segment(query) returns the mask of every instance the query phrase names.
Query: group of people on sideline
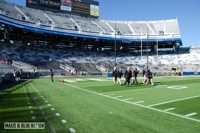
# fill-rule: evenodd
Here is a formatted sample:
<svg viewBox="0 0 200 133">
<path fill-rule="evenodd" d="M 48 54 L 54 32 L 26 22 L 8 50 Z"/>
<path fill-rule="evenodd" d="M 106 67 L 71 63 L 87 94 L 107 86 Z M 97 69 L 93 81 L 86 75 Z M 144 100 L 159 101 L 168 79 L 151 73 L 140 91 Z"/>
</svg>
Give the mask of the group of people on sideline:
<svg viewBox="0 0 200 133">
<path fill-rule="evenodd" d="M 117 69 L 115 66 L 112 74 L 114 84 L 118 84 L 122 85 L 121 80 L 121 79 L 124 75 L 125 79 L 124 85 L 126 86 L 130 86 L 131 84 L 135 84 L 135 85 L 139 84 L 137 79 L 138 73 L 139 75 L 139 71 L 136 67 L 133 71 L 131 68 L 132 67 L 127 67 L 126 71 L 123 73 L 121 69 L 117 70 Z M 148 68 L 147 68 L 143 70 L 142 75 L 144 77 L 143 84 L 146 84 L 151 83 L 149 84 L 154 85 L 153 80 L 153 75 L 152 71 Z"/>
</svg>

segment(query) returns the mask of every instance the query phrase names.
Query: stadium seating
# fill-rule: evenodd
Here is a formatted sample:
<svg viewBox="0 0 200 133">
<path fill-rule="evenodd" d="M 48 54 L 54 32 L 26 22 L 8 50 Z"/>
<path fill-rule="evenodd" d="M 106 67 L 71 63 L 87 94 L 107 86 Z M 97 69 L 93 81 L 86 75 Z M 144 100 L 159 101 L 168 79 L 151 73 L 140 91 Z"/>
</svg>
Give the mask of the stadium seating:
<svg viewBox="0 0 200 133">
<path fill-rule="evenodd" d="M 0 7 L 1 12 L 0 13 L 11 17 L 15 19 L 23 20 L 24 19 L 29 22 L 31 22 L 33 27 L 44 29 L 60 31 L 64 31 L 68 30 L 68 32 L 72 32 L 76 31 L 78 33 L 84 32 L 86 34 L 90 33 L 91 34 L 106 35 L 110 35 L 114 36 L 115 31 L 115 29 L 118 34 L 120 38 L 124 38 L 124 36 L 129 37 L 127 36 L 138 37 L 142 35 L 159 35 L 161 31 L 166 35 L 169 35 L 169 37 L 177 36 L 180 37 L 180 32 L 177 19 L 166 20 L 150 21 L 120 21 L 102 20 L 87 18 L 59 13 L 55 13 L 48 11 L 42 11 L 40 10 L 27 8 L 19 5 L 14 4 L 1 0 L 0 3 Z M 28 26 L 31 23 L 27 23 Z"/>
<path fill-rule="evenodd" d="M 133 33 L 127 23 L 122 21 L 120 22 L 121 21 L 114 22 L 116 21 L 108 21 L 108 24 L 112 27 L 117 31 L 120 31 L 120 34 L 127 35 L 133 35 Z"/>
<path fill-rule="evenodd" d="M 8 2 L 2 1 L 0 1 L 0 8 L 3 14 L 16 18 L 21 19 L 22 15 L 18 12 L 20 11 L 17 11 L 17 8 L 16 10 L 15 5 Z"/>
<path fill-rule="evenodd" d="M 25 16 L 29 18 L 29 21 L 38 22 L 45 24 L 49 24 L 50 20 L 45 16 L 44 11 L 33 9 L 28 8 L 20 6 L 17 6 L 18 9 L 22 11 Z"/>
<path fill-rule="evenodd" d="M 114 68 L 114 57 L 112 53 L 108 52 L 102 52 L 97 54 L 96 52 L 75 51 L 69 51 L 49 49 L 36 48 L 26 47 L 22 47 L 10 45 L 0 44 L 0 48 L 2 49 L 2 54 L 0 55 L 0 59 L 7 59 L 11 60 L 22 61 L 21 66 L 25 67 L 31 67 L 35 69 L 45 69 L 48 71 L 50 68 L 54 68 L 56 70 L 62 70 L 59 66 L 60 63 L 69 67 L 75 68 L 79 71 L 83 70 L 89 72 L 98 72 L 102 71 L 111 70 Z M 200 64 L 200 60 L 198 56 L 200 52 L 200 47 L 189 47 L 189 54 L 183 47 L 181 54 L 163 54 L 165 55 L 159 53 L 158 56 L 154 54 L 149 56 L 149 66 L 155 71 L 170 72 L 172 67 L 177 67 L 183 71 L 196 71 L 200 70 L 200 66 L 197 64 Z M 125 70 L 127 66 L 131 66 L 131 67 L 140 69 L 141 70 L 146 66 L 147 58 L 146 54 L 144 52 L 142 58 L 139 56 L 132 56 L 130 52 L 130 54 L 119 53 L 116 59 L 117 63 L 117 67 Z M 28 63 L 28 65 L 23 66 L 24 63 Z M 102 69 L 96 65 L 104 67 Z M 14 68 L 10 71 L 12 72 Z"/>
<path fill-rule="evenodd" d="M 9 3 L 3 0 L 0 0 L 0 14 L 8 19 L 12 19 L 14 22 L 35 27 L 42 29 L 46 29 L 54 31 L 59 31 L 78 34 L 79 33 L 87 35 L 103 36 L 108 37 L 115 35 L 115 31 L 118 32 L 117 37 L 122 38 L 141 39 L 139 38 L 144 37 L 148 34 L 153 36 L 156 35 L 160 38 L 166 38 L 167 37 L 173 38 L 175 36 L 180 37 L 180 32 L 177 19 L 166 20 L 148 21 L 119 21 L 103 20 L 87 18 L 59 13 L 55 13 L 48 11 L 42 11 L 34 9 L 27 8 L 19 5 Z M 22 67 L 32 66 L 38 69 L 45 69 L 48 71 L 49 68 L 53 68 L 57 70 L 61 70 L 60 65 L 61 63 L 63 68 L 71 69 L 70 67 L 75 68 L 80 71 L 82 70 L 87 71 L 94 72 L 98 72 L 108 70 L 112 70 L 114 66 L 114 52 L 110 51 L 109 52 L 103 51 L 97 54 L 96 52 L 74 51 L 70 51 L 40 48 L 24 47 L 12 45 L 0 44 L 0 49 L 2 49 L 0 59 L 11 60 L 17 61 L 21 65 L 26 65 Z M 157 56 L 155 52 L 148 52 L 149 58 L 149 66 L 155 71 L 170 72 L 172 67 L 179 67 L 183 71 L 198 71 L 200 68 L 200 66 L 195 64 L 200 64 L 200 60 L 198 56 L 200 53 L 200 47 L 192 47 L 188 48 L 180 48 L 176 53 L 169 50 L 163 51 L 159 51 Z M 116 59 L 118 67 L 124 69 L 128 66 L 139 68 L 141 71 L 146 65 L 147 61 L 146 52 L 142 52 L 143 56 L 140 58 L 140 53 L 136 52 L 131 53 L 118 53 Z M 9 69 L 11 72 L 14 68 Z M 163 36 L 163 34 L 167 36 Z"/>
</svg>

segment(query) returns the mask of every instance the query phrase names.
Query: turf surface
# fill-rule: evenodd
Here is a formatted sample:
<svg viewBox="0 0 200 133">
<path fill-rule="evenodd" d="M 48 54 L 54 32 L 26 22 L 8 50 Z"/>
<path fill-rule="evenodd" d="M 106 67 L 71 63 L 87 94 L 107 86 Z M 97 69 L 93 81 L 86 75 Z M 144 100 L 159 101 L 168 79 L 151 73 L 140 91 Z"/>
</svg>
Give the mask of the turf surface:
<svg viewBox="0 0 200 133">
<path fill-rule="evenodd" d="M 200 130 L 200 88 L 200 77 L 154 77 L 155 86 L 141 84 L 128 87 L 113 84 L 112 79 L 100 77 L 98 78 L 57 78 L 54 83 L 47 79 L 36 79 L 26 84 L 23 84 L 16 89 L 14 88 L 10 88 L 1 92 L 0 112 L 1 132 L 49 132 L 51 131 L 60 133 L 67 132 L 89 133 L 93 132 L 98 133 L 114 133 L 118 132 L 129 133 L 154 133 L 158 132 L 165 133 L 187 133 L 198 133 Z M 45 122 L 45 129 L 29 130 L 4 130 L 4 122 Z M 142 83 L 143 78 L 139 78 L 139 82 Z M 35 113 L 30 113 L 31 109 Z M 60 81 L 65 80 L 64 84 Z M 28 107 L 32 105 L 32 109 Z M 31 118 L 35 115 L 35 119 Z M 9 93 L 5 91 L 11 91 Z"/>
</svg>

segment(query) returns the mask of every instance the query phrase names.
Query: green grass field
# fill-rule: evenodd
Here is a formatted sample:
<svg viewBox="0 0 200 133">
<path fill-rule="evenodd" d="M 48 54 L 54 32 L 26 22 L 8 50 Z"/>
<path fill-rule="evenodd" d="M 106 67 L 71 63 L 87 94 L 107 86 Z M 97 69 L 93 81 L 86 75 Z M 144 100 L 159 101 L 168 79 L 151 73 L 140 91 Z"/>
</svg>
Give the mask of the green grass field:
<svg viewBox="0 0 200 133">
<path fill-rule="evenodd" d="M 200 133 L 200 77 L 190 76 L 188 77 L 182 76 L 180 77 L 154 77 L 154 86 L 147 84 L 131 85 L 130 87 L 114 85 L 112 79 L 106 77 L 88 78 L 82 78 L 78 77 L 74 78 L 56 78 L 54 84 L 47 78 L 32 80 L 0 92 L 0 133 L 15 132 L 40 133 L 49 132 L 66 133 L 70 132 L 85 133 Z M 13 129 L 4 129 L 4 122 L 45 122 L 45 129 Z M 138 79 L 141 84 L 143 79 L 139 77 Z M 64 79 L 65 83 L 60 82 Z"/>
</svg>

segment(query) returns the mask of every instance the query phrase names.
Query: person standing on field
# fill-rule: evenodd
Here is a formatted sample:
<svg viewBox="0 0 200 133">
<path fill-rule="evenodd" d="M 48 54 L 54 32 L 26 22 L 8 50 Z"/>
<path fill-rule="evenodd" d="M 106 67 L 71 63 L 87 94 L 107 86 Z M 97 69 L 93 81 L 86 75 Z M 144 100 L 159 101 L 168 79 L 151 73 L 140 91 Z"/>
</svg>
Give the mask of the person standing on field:
<svg viewBox="0 0 200 133">
<path fill-rule="evenodd" d="M 15 74 L 16 78 L 16 79 L 17 84 L 20 78 L 20 73 L 18 69 Z"/>
<path fill-rule="evenodd" d="M 129 86 L 130 85 L 130 81 L 132 76 L 132 72 L 130 67 L 127 67 L 127 69 L 124 74 L 126 80 L 124 84 L 124 85 Z M 128 84 L 127 85 L 127 83 L 128 83 Z"/>
<path fill-rule="evenodd" d="M 133 78 L 133 83 L 131 84 L 138 84 L 137 77 L 137 76 L 139 72 L 136 67 L 135 70 L 133 72 L 134 80 Z"/>
<path fill-rule="evenodd" d="M 152 86 L 153 84 L 154 86 L 153 79 L 153 74 L 151 70 L 149 68 L 148 71 L 148 79 Z"/>
<path fill-rule="evenodd" d="M 54 82 L 53 78 L 54 74 L 52 69 L 50 69 L 51 81 Z"/>
<path fill-rule="evenodd" d="M 145 75 L 145 69 L 143 69 L 142 73 L 142 77 L 146 76 Z"/>
<path fill-rule="evenodd" d="M 144 74 L 143 78 L 144 76 L 143 84 L 147 84 L 148 82 L 148 71 L 146 67 L 144 73 Z"/>
<path fill-rule="evenodd" d="M 121 82 L 121 78 L 123 74 L 121 69 L 120 68 L 117 74 L 117 83 L 121 85 L 122 85 Z"/>
<path fill-rule="evenodd" d="M 117 84 L 117 76 L 118 72 L 116 67 L 115 66 L 112 74 L 114 84 Z"/>
</svg>

